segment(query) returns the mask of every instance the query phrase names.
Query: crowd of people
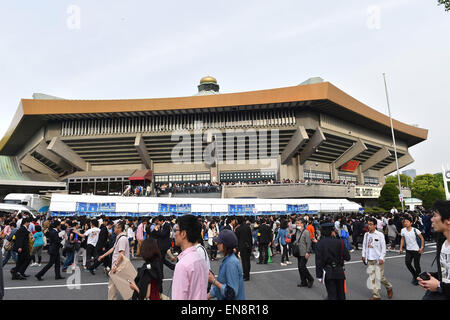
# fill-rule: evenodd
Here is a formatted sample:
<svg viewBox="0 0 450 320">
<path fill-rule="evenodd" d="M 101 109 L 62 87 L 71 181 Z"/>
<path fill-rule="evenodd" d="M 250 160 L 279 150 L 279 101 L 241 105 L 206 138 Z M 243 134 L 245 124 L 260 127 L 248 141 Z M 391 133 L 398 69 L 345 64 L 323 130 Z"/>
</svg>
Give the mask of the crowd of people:
<svg viewBox="0 0 450 320">
<path fill-rule="evenodd" d="M 206 182 L 198 182 L 196 183 L 155 183 L 155 190 L 156 196 L 164 195 L 183 194 L 211 193 L 220 193 L 222 190 L 222 183 Z"/>
<path fill-rule="evenodd" d="M 138 257 L 144 261 L 130 287 L 134 293 L 132 299 L 165 299 L 162 284 L 165 266 L 174 271 L 170 298 L 187 300 L 196 299 L 245 299 L 244 283 L 250 280 L 251 259 L 256 259 L 258 264 L 269 264 L 275 254 L 281 256 L 280 267 L 291 265 L 296 257 L 299 274 L 298 287 L 313 288 L 315 280 L 325 283 L 329 299 L 345 299 L 345 280 L 344 265 L 354 250 L 361 250 L 362 257 L 373 283 L 379 282 L 386 287 L 388 299 L 393 297 L 393 287 L 383 274 L 386 251 L 396 251 L 400 254 L 406 249 L 405 264 L 412 277 L 411 283 L 426 288 L 425 299 L 450 299 L 450 201 L 437 201 L 432 211 L 420 211 L 400 213 L 394 208 L 389 212 L 371 215 L 367 214 L 252 216 L 203 217 L 190 215 L 166 217 L 118 218 L 114 220 L 103 216 L 93 219 L 82 217 L 59 218 L 42 216 L 34 217 L 15 213 L 0 215 L 0 237 L 2 241 L 2 268 L 12 258 L 16 264 L 11 270 L 12 280 L 25 280 L 30 276 L 26 272 L 35 267 L 42 268 L 33 276 L 42 281 L 53 266 L 55 279 L 64 279 L 62 273 L 70 268 L 75 269 L 80 261 L 82 269 L 93 274 L 102 266 L 106 275 L 117 272 L 125 260 Z M 424 249 L 425 241 L 436 241 L 438 250 L 437 258 L 438 272 L 433 274 L 421 273 L 420 259 Z M 111 278 L 108 288 L 108 299 L 117 299 L 117 290 Z M 314 253 L 316 267 L 315 277 L 310 273 L 306 265 Z M 211 271 L 210 262 L 221 259 L 221 265 L 217 276 Z M 47 265 L 42 266 L 42 250 L 48 250 L 49 259 Z M 379 300 L 381 296 L 378 288 L 374 285 L 371 300 Z"/>
<path fill-rule="evenodd" d="M 218 193 L 222 192 L 222 187 L 225 186 L 274 185 L 287 184 L 302 184 L 306 185 L 311 184 L 328 184 L 354 186 L 356 185 L 354 182 L 346 180 L 333 180 L 313 179 L 299 180 L 283 179 L 280 181 L 276 181 L 272 179 L 261 179 L 263 180 L 227 182 L 228 181 L 220 182 L 187 182 L 179 183 L 173 182 L 155 183 L 155 196 L 167 195 L 169 196 L 177 194 L 187 194 L 210 193 Z M 125 196 L 152 196 L 151 185 L 144 186 L 140 185 L 127 185 L 122 195 Z M 381 186 L 378 184 L 364 184 L 367 186 Z"/>
</svg>

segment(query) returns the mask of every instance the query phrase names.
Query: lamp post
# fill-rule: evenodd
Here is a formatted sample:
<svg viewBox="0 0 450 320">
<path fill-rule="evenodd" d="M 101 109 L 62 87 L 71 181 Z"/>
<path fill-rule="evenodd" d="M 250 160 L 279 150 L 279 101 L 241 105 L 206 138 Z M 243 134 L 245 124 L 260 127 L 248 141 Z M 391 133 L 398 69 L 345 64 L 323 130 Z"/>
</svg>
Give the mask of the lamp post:
<svg viewBox="0 0 450 320">
<path fill-rule="evenodd" d="M 394 150 L 396 165 L 398 181 L 399 190 L 400 194 L 402 193 L 401 184 L 398 161 L 396 145 L 394 132 L 392 119 L 391 114 L 389 101 L 387 87 L 385 73 L 383 73 L 384 83 L 385 87 L 385 91 L 387 102 L 391 130 L 393 142 Z M 404 212 L 404 207 L 403 198 L 401 198 L 402 212 Z"/>
</svg>

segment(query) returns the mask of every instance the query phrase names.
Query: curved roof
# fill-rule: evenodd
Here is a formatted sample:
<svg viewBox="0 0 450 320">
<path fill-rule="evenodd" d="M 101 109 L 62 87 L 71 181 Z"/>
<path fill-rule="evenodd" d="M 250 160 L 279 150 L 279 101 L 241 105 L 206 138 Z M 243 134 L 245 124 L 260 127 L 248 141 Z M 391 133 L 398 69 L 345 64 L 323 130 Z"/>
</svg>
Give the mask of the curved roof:
<svg viewBox="0 0 450 320">
<path fill-rule="evenodd" d="M 75 115 L 82 115 L 86 117 L 127 116 L 123 113 L 135 113 L 164 111 L 173 113 L 181 110 L 202 111 L 199 109 L 211 109 L 233 107 L 245 108 L 257 105 L 269 108 L 280 106 L 291 106 L 295 102 L 309 102 L 310 109 L 334 115 L 339 118 L 362 124 L 367 127 L 390 135 L 390 126 L 389 117 L 371 108 L 352 97 L 328 82 L 246 92 L 211 95 L 201 95 L 185 97 L 144 99 L 114 100 L 44 100 L 22 99 L 11 124 L 7 132 L 0 142 L 0 154 L 13 155 L 17 149 L 50 119 L 73 119 Z M 409 147 L 427 139 L 428 130 L 409 125 L 393 119 L 393 124 L 398 138 L 406 141 Z"/>
</svg>

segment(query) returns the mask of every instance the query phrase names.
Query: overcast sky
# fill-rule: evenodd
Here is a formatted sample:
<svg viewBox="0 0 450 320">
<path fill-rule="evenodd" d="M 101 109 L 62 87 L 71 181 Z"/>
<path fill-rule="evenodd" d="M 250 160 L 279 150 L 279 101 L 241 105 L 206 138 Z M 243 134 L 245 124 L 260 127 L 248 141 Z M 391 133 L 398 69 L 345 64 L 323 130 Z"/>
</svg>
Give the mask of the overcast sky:
<svg viewBox="0 0 450 320">
<path fill-rule="evenodd" d="M 393 118 L 409 124 L 416 124 L 429 130 L 428 140 L 409 149 L 416 162 L 402 170 L 415 168 L 418 174 L 439 172 L 443 163 L 450 163 L 449 128 L 450 116 L 450 15 L 433 0 L 387 0 L 383 1 L 349 0 L 332 1 L 278 0 L 152 1 L 76 0 L 0 1 L 0 106 L 2 113 L 0 120 L 0 134 L 1 138 L 9 126 L 21 98 L 31 98 L 35 91 L 69 99 L 125 99 L 188 96 L 196 93 L 199 80 L 202 76 L 211 75 L 217 79 L 222 93 L 268 89 L 296 85 L 311 77 L 319 76 L 369 106 L 385 114 L 387 110 L 382 73 L 386 72 Z"/>
</svg>

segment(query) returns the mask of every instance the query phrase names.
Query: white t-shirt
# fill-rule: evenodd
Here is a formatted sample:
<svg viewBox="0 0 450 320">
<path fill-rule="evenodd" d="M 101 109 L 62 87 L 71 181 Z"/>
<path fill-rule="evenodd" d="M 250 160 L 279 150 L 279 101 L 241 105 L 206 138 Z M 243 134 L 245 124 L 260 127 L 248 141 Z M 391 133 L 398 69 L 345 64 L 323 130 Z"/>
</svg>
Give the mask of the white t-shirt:
<svg viewBox="0 0 450 320">
<path fill-rule="evenodd" d="M 401 231 L 401 236 L 404 237 L 406 244 L 406 250 L 413 251 L 418 251 L 420 248 L 418 243 L 417 242 L 416 238 L 416 234 L 419 235 L 420 233 L 421 232 L 414 228 L 411 228 L 411 231 L 408 232 L 406 228 L 403 228 Z"/>
<path fill-rule="evenodd" d="M 128 238 L 132 238 L 134 241 L 135 237 L 134 233 L 133 228 L 129 227 L 128 226 L 127 233 Z"/>
<path fill-rule="evenodd" d="M 96 246 L 98 241 L 98 237 L 100 232 L 100 229 L 96 227 L 89 229 L 84 233 L 88 238 L 87 241 L 88 246 L 90 244 L 94 246 Z"/>
<path fill-rule="evenodd" d="M 443 243 L 440 256 L 440 261 L 442 277 L 442 282 L 449 284 L 450 284 L 450 244 L 448 240 L 447 240 Z M 447 248 L 446 244 L 448 244 Z"/>
<path fill-rule="evenodd" d="M 374 233 L 370 233 L 369 231 L 367 239 L 368 243 L 367 256 L 367 260 L 378 260 L 378 256 L 379 257 L 376 251 L 373 247 L 374 245 L 375 239 L 378 239 L 377 235 Z"/>
</svg>

